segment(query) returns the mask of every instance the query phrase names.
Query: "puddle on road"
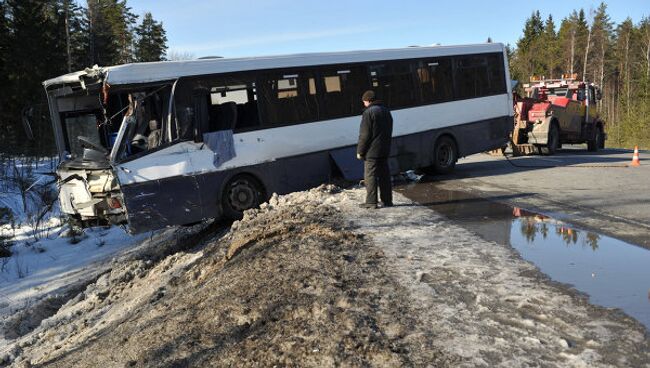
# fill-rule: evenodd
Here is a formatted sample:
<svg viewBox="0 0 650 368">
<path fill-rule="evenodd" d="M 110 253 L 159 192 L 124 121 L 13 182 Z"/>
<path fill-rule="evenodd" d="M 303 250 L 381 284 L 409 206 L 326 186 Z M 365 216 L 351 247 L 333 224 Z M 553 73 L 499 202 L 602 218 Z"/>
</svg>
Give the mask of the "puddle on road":
<svg viewBox="0 0 650 368">
<path fill-rule="evenodd" d="M 418 183 L 396 189 L 409 198 L 431 208 L 488 240 L 511 246 L 519 252 L 523 258 L 534 263 L 541 271 L 557 281 L 573 285 L 576 289 L 589 295 L 592 303 L 607 307 L 618 307 L 642 323 L 650 330 L 650 251 L 628 243 L 590 231 L 580 229 L 553 218 L 477 197 L 465 192 L 444 190 L 435 187 L 435 183 Z"/>
</svg>

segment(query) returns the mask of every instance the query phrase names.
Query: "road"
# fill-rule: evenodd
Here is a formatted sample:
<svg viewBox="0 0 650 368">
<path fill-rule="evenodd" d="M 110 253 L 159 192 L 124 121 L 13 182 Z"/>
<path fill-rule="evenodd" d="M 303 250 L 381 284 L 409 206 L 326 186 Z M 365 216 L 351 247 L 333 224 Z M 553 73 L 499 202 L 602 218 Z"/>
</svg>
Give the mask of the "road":
<svg viewBox="0 0 650 368">
<path fill-rule="evenodd" d="M 454 174 L 428 177 L 419 186 L 433 186 L 433 190 L 463 192 L 495 202 L 499 202 L 552 216 L 563 221 L 650 249 L 650 152 L 641 152 L 641 167 L 628 167 L 632 159 L 632 151 L 610 149 L 602 150 L 597 153 L 587 152 L 584 146 L 572 146 L 561 150 L 552 156 L 503 157 L 484 154 L 473 155 L 459 160 Z"/>
</svg>

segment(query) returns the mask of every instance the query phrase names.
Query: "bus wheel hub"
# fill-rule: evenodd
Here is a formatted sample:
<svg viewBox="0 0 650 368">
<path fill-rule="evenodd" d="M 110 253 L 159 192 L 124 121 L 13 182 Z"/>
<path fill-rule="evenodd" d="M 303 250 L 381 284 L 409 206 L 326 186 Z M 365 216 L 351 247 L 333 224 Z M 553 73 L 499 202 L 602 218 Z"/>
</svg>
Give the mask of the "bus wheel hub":
<svg viewBox="0 0 650 368">
<path fill-rule="evenodd" d="M 231 189 L 229 198 L 230 198 L 232 208 L 238 211 L 243 211 L 247 209 L 252 208 L 255 204 L 255 196 L 254 189 L 246 182 L 237 181 L 239 182 L 234 183 Z"/>
</svg>

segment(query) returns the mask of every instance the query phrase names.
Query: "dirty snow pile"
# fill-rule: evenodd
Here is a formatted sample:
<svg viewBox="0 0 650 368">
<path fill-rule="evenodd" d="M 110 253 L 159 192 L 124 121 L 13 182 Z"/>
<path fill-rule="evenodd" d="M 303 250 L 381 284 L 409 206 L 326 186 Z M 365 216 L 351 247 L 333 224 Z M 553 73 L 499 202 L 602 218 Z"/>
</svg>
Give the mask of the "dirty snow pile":
<svg viewBox="0 0 650 368">
<path fill-rule="evenodd" d="M 323 188 L 273 199 L 259 210 L 248 211 L 242 221 L 235 223 L 227 234 L 191 251 L 179 252 L 157 262 L 135 260 L 118 264 L 66 304 L 31 333 L 21 338 L 9 359 L 17 366 L 35 364 L 58 367 L 85 366 L 248 366 L 252 365 L 351 366 L 403 366 L 450 365 L 457 361 L 454 356 L 443 354 L 434 344 L 436 338 L 420 320 L 409 302 L 410 298 L 390 274 L 386 257 L 363 236 L 343 227 L 339 211 L 334 206 L 339 196 L 330 193 L 334 187 Z"/>
<path fill-rule="evenodd" d="M 513 250 L 481 239 L 426 208 L 412 204 L 397 194 L 395 207 L 364 211 L 356 206 L 364 194 L 361 189 L 343 190 L 328 185 L 308 191 L 272 198 L 258 210 L 247 211 L 242 220 L 206 239 L 194 233 L 176 238 L 175 243 L 186 245 L 156 256 L 143 255 L 111 263 L 111 270 L 83 288 L 34 330 L 12 340 L 12 350 L 0 359 L 13 366 L 87 367 L 91 366 L 128 367 L 215 366 L 383 366 L 444 367 L 538 366 L 577 367 L 626 366 L 642 367 L 650 365 L 650 347 L 642 326 L 618 312 L 592 306 L 569 288 L 549 282 L 531 265 L 517 257 Z"/>
</svg>

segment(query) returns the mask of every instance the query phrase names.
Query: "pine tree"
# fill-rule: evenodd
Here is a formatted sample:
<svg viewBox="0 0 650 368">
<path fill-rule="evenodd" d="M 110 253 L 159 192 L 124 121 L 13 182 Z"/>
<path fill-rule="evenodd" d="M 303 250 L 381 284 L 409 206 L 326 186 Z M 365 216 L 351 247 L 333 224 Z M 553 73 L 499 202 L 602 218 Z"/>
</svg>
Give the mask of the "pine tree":
<svg viewBox="0 0 650 368">
<path fill-rule="evenodd" d="M 545 23 L 544 30 L 542 35 L 537 42 L 539 44 L 537 48 L 539 50 L 540 56 L 543 60 L 540 61 L 545 76 L 552 78 L 557 77 L 562 73 L 560 63 L 560 58 L 558 58 L 560 48 L 557 34 L 555 30 L 555 24 L 552 15 L 549 15 Z"/>
<path fill-rule="evenodd" d="M 634 30 L 634 26 L 632 20 L 628 17 L 624 22 L 619 25 L 616 31 L 617 44 L 616 45 L 616 56 L 618 63 L 618 68 L 621 81 L 619 85 L 621 89 L 619 93 L 620 97 L 619 101 L 621 101 L 625 107 L 627 116 L 629 116 L 630 111 L 629 104 L 631 93 L 631 69 L 630 52 L 632 40 L 632 34 Z"/>
<path fill-rule="evenodd" d="M 84 13 L 83 9 L 72 0 L 54 0 L 53 4 L 54 8 L 54 15 L 56 19 L 56 40 L 59 48 L 65 53 L 66 67 L 66 71 L 69 72 L 82 69 L 89 65 L 88 52 L 88 32 L 83 17 Z"/>
<path fill-rule="evenodd" d="M 135 30 L 136 35 L 135 54 L 136 60 L 141 62 L 160 61 L 165 59 L 165 55 L 167 48 L 166 41 L 167 43 L 166 33 L 162 24 L 155 21 L 151 13 L 145 13 L 142 23 Z"/>
<path fill-rule="evenodd" d="M 574 11 L 570 16 L 565 18 L 562 20 L 558 34 L 559 42 L 560 47 L 564 64 L 564 72 L 570 74 L 574 73 L 575 63 L 575 55 L 577 32 L 577 24 L 575 20 L 577 15 Z"/>
<path fill-rule="evenodd" d="M 88 8 L 84 9 L 74 0 L 0 0 L 0 87 L 0 151 L 5 152 L 11 148 L 23 148 L 25 143 L 22 125 L 22 112 L 35 107 L 39 126 L 32 126 L 40 151 L 30 151 L 37 154 L 50 153 L 52 135 L 48 121 L 42 121 L 42 117 L 47 117 L 47 106 L 41 81 L 72 71 L 96 64 L 110 65 L 134 61 L 134 34 L 137 17 L 132 13 L 124 0 L 88 0 Z M 166 38 L 162 26 L 150 17 L 151 26 L 149 36 L 159 44 L 159 59 L 164 54 Z"/>
<path fill-rule="evenodd" d="M 538 51 L 539 39 L 542 35 L 544 30 L 544 25 L 539 11 L 534 11 L 526 21 L 524 27 L 524 34 L 518 41 L 516 55 L 512 62 L 513 66 L 513 76 L 519 79 L 524 79 L 531 75 L 540 73 L 542 68 L 540 64 Z"/>
<path fill-rule="evenodd" d="M 577 12 L 573 12 L 571 16 L 572 21 L 575 25 L 575 55 L 573 67 L 576 74 L 583 69 L 585 58 L 585 54 L 589 40 L 589 28 L 584 10 L 582 8 Z"/>
<path fill-rule="evenodd" d="M 133 28 L 137 18 L 126 4 L 126 0 L 88 0 L 86 12 L 86 16 L 89 34 L 89 52 L 91 64 L 106 65 L 112 65 L 125 63 L 133 61 Z"/>
<path fill-rule="evenodd" d="M 6 4 L 5 0 L 0 0 L 0 85 L 5 86 L 6 84 L 6 72 L 5 67 L 8 54 L 9 51 L 8 46 L 8 42 L 10 35 L 8 24 L 8 20 L 6 12 Z M 5 94 L 2 92 L 0 92 L 0 110 L 4 104 L 3 101 Z"/>
<path fill-rule="evenodd" d="M 603 87 L 605 78 L 605 67 L 607 62 L 606 57 L 611 47 L 611 42 L 613 29 L 611 20 L 607 12 L 607 7 L 605 3 L 601 3 L 594 16 L 592 27 L 592 34 L 593 48 L 591 54 L 589 63 L 592 69 L 590 80 L 595 82 L 599 85 Z M 599 108 L 602 108 L 602 102 L 598 104 Z"/>
<path fill-rule="evenodd" d="M 7 41 L 8 49 L 5 72 L 6 70 L 7 84 L 4 88 L 8 91 L 7 104 L 7 120 L 3 122 L 9 129 L 9 134 L 6 138 L 6 143 L 10 144 L 9 148 L 16 149 L 24 145 L 24 131 L 22 127 L 22 114 L 27 109 L 44 103 L 45 96 L 41 83 L 44 79 L 61 74 L 61 56 L 58 52 L 54 34 L 55 24 L 51 11 L 51 2 L 45 2 L 41 0 L 6 0 L 6 6 L 10 15 L 8 25 L 11 31 L 10 36 Z"/>
<path fill-rule="evenodd" d="M 0 144 L 5 145 L 5 137 L 7 134 L 6 127 L 7 121 L 8 95 L 12 92 L 8 85 L 7 72 L 6 66 L 9 49 L 8 41 L 10 36 L 6 8 L 6 3 L 4 0 L 0 0 L 0 86 L 4 86 L 0 90 Z"/>
<path fill-rule="evenodd" d="M 523 36 L 517 43 L 517 49 L 523 52 L 529 51 L 532 45 L 537 38 L 543 33 L 544 29 L 544 25 L 539 11 L 534 11 L 531 15 L 531 17 L 527 19 L 524 28 L 524 32 Z"/>
</svg>

